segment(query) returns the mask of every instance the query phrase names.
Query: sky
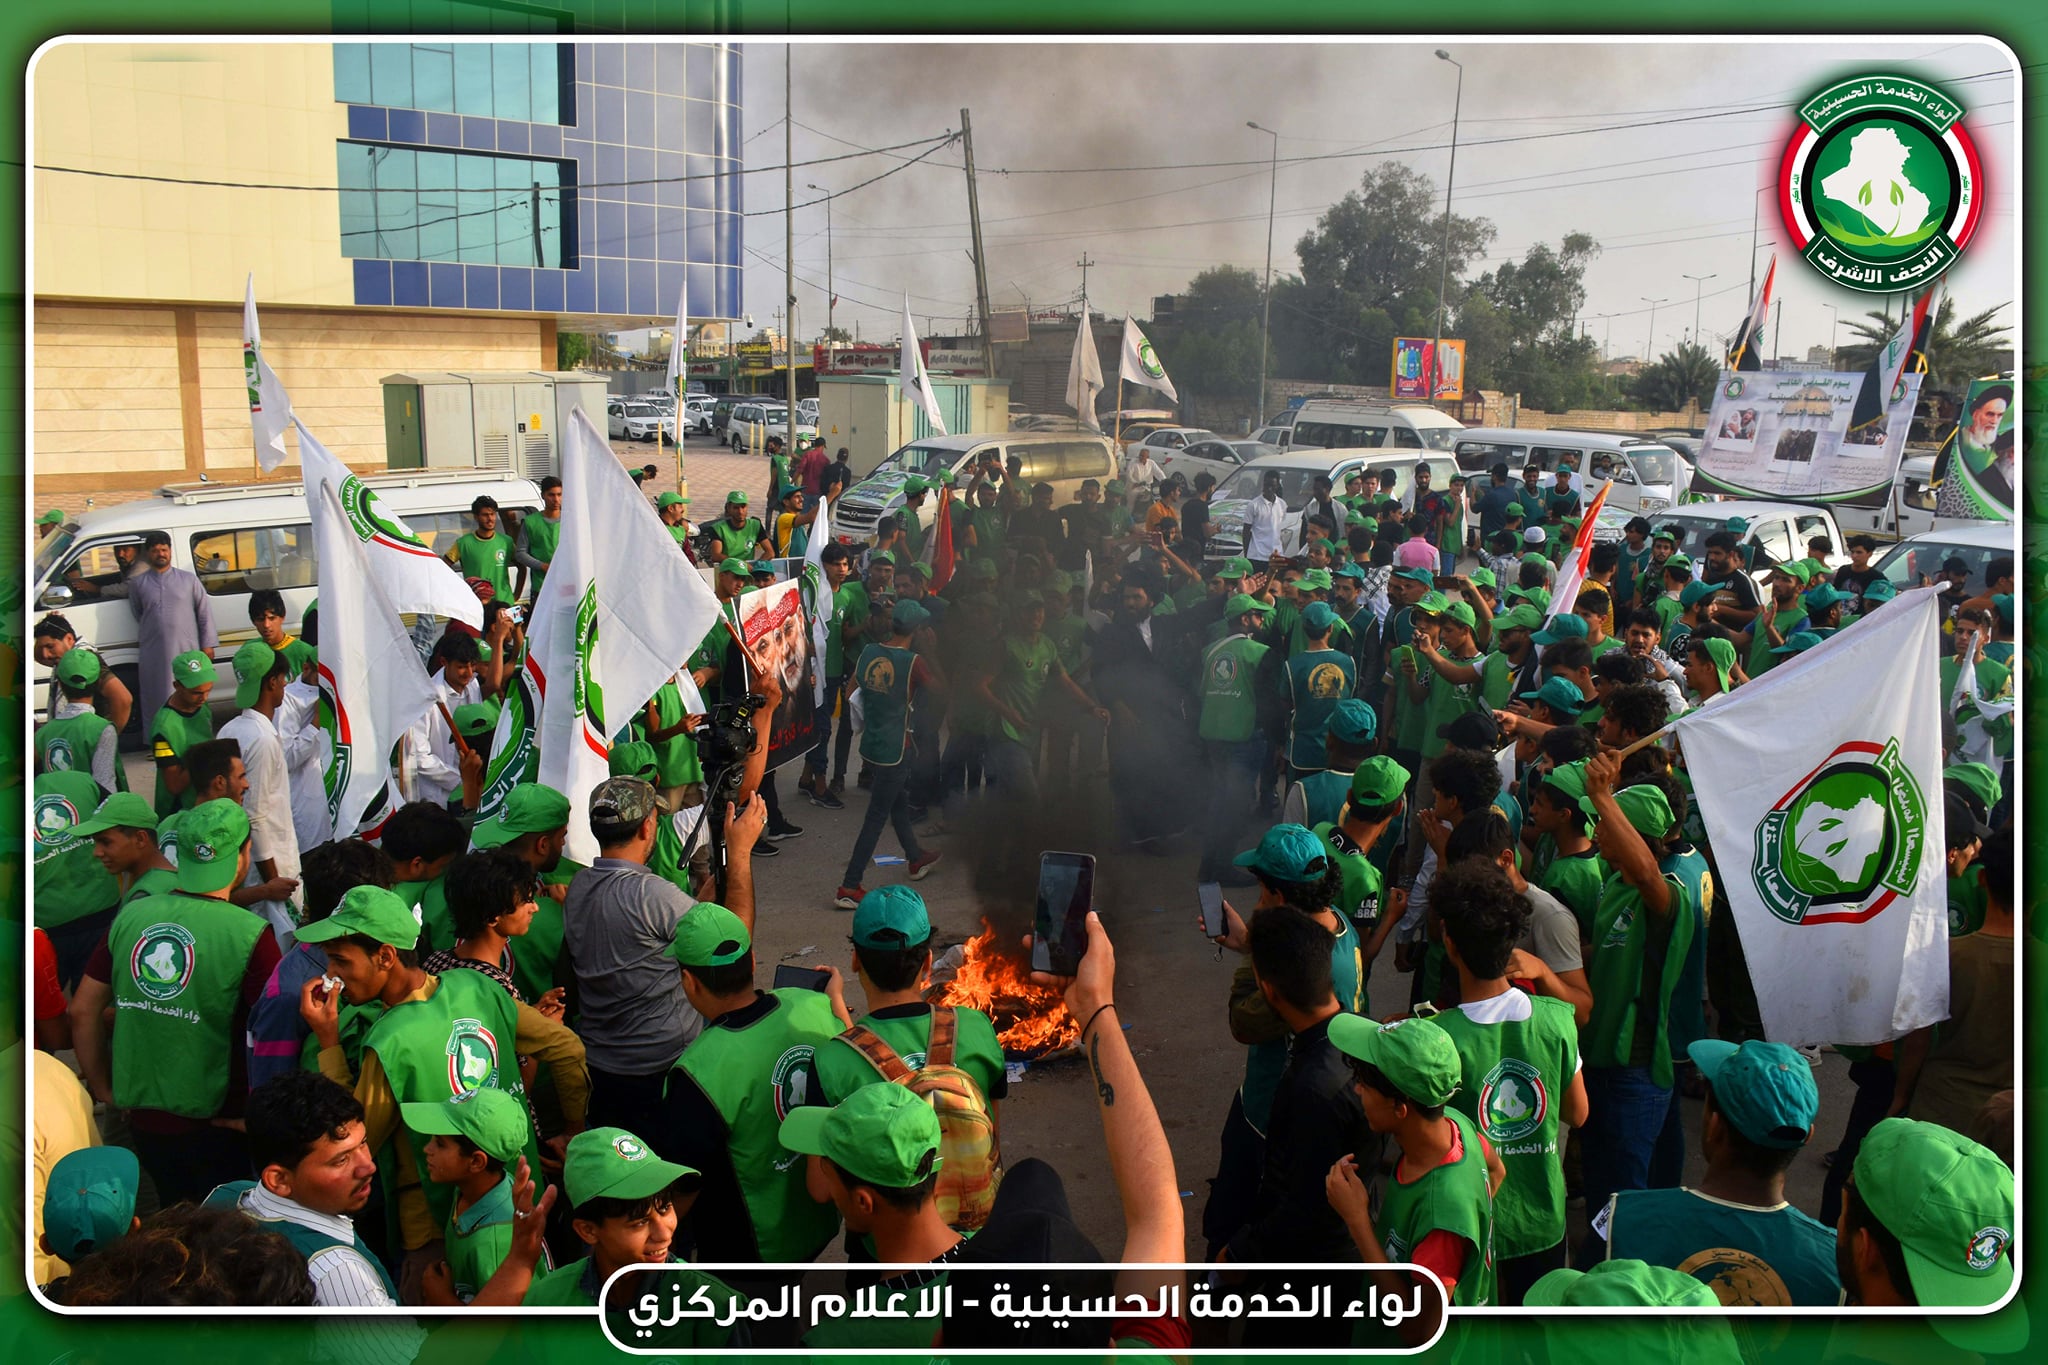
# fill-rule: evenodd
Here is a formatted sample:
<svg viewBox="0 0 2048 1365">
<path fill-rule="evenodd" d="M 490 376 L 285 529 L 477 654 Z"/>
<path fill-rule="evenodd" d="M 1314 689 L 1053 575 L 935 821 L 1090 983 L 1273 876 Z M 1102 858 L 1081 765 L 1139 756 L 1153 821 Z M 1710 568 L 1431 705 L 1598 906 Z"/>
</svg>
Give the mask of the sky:
<svg viewBox="0 0 2048 1365">
<path fill-rule="evenodd" d="M 1753 205 L 1758 205 L 1756 274 L 1783 236 L 1775 207 L 1776 168 L 1801 98 L 1846 74 L 1890 70 L 1934 81 L 1961 100 L 1987 172 L 1985 220 L 1947 284 L 1964 313 L 2002 304 L 2011 323 L 2014 297 L 2014 84 L 2006 51 L 1982 40 L 1850 45 L 1774 37 L 1764 43 L 1443 42 L 1464 77 L 1425 40 L 1082 43 L 796 43 L 791 154 L 797 164 L 947 134 L 971 111 L 992 306 L 1056 307 L 1080 298 L 1083 254 L 1090 307 L 1147 318 L 1154 295 L 1176 292 L 1205 267 L 1223 263 L 1264 270 L 1269 192 L 1277 207 L 1272 252 L 1275 275 L 1298 271 L 1295 242 L 1379 160 L 1400 160 L 1444 186 L 1457 101 L 1454 213 L 1488 218 L 1498 232 L 1482 270 L 1573 231 L 1590 232 L 1604 248 L 1587 273 L 1586 330 L 1615 357 L 1670 350 L 1697 325 L 1712 342 L 1733 332 L 1748 309 Z M 822 192 L 832 193 L 830 247 L 839 325 L 875 341 L 896 337 L 905 289 L 919 329 L 959 330 L 975 300 L 964 172 L 957 142 L 908 165 L 928 144 L 794 170 L 797 332 L 811 337 L 825 324 L 828 235 Z M 744 149 L 746 176 L 746 309 L 765 327 L 783 295 L 783 215 L 783 183 L 784 45 L 750 40 L 744 48 Z M 1881 301 L 1829 284 L 1785 248 L 1778 272 L 1783 356 L 1831 344 L 1835 317 L 1858 318 Z"/>
</svg>

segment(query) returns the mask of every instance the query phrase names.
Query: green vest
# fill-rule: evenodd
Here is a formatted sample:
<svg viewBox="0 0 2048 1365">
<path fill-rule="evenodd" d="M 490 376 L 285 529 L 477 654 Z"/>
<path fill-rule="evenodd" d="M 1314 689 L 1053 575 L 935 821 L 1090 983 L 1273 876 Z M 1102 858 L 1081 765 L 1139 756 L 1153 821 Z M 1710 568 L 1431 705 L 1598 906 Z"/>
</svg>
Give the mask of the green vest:
<svg viewBox="0 0 2048 1365">
<path fill-rule="evenodd" d="M 1566 1196 L 1560 1152 L 1560 1106 L 1578 1068 L 1577 1029 L 1571 1005 L 1558 999 L 1530 996 L 1533 1012 L 1529 1019 L 1495 1024 L 1478 1024 L 1463 1009 L 1451 1008 L 1432 1017 L 1456 1043 L 1464 1080 L 1449 1106 L 1477 1124 L 1503 1162 L 1506 1173 L 1493 1201 L 1495 1250 L 1502 1260 L 1544 1251 L 1559 1244 L 1566 1232 Z"/>
<path fill-rule="evenodd" d="M 1296 822 L 1312 827 L 1323 824 L 1336 824 L 1341 818 L 1344 806 L 1348 799 L 1352 774 L 1326 769 L 1300 777 L 1295 784 L 1301 791 L 1302 817 Z"/>
<path fill-rule="evenodd" d="M 561 958 L 564 932 L 562 906 L 549 895 L 541 894 L 536 898 L 536 908 L 526 934 L 510 938 L 507 943 L 513 960 L 512 973 L 514 983 L 528 1002 L 536 1002 L 559 983 L 555 975 Z M 564 858 L 563 867 L 570 861 Z"/>
<path fill-rule="evenodd" d="M 843 1031 L 827 996 L 810 990 L 768 991 L 778 1006 L 743 1028 L 707 1026 L 674 1063 L 693 1080 L 717 1110 L 725 1126 L 726 1145 L 753 1228 L 754 1241 L 762 1262 L 808 1261 L 830 1242 L 840 1223 L 835 1207 L 811 1200 L 806 1188 L 806 1162 L 780 1145 L 778 1134 L 782 1115 L 815 1100 L 815 1048 Z"/>
<path fill-rule="evenodd" d="M 1683 1188 L 1626 1191 L 1619 1194 L 1595 1217 L 1595 1231 L 1605 1236 L 1608 1259 L 1631 1259 L 1688 1273 L 1711 1287 L 1724 1306 L 1740 1308 L 1837 1307 L 1842 1295 L 1835 1254 L 1836 1232 L 1789 1204 L 1766 1208 L 1737 1205 Z"/>
<path fill-rule="evenodd" d="M 176 895 L 146 898 L 123 907 L 107 935 L 117 1027 L 113 1030 L 112 1071 L 114 1101 L 119 1107 L 155 1109 L 198 1120 L 218 1114 L 226 1095 L 231 1050 L 245 1046 L 245 1038 L 232 1027 L 250 957 L 268 925 L 262 917 L 224 901 Z"/>
<path fill-rule="evenodd" d="M 1373 866 L 1366 851 L 1361 849 L 1335 823 L 1323 822 L 1315 825 L 1312 830 L 1329 848 L 1339 870 L 1341 879 L 1340 902 L 1335 908 L 1356 924 L 1370 923 L 1379 917 L 1385 883 L 1379 869 Z"/>
<path fill-rule="evenodd" d="M 536 560 L 550 564 L 558 551 L 562 523 L 558 520 L 550 520 L 541 513 L 533 513 L 522 522 L 527 542 L 527 553 Z M 532 596 L 537 601 L 546 571 L 535 570 L 532 575 Z"/>
<path fill-rule="evenodd" d="M 176 894 L 176 869 L 151 869 L 139 875 L 121 898 L 121 905 L 154 896 Z"/>
<path fill-rule="evenodd" d="M 102 737 L 111 727 L 110 722 L 90 710 L 59 720 L 47 722 L 36 730 L 35 741 L 38 763 L 45 771 L 78 771 L 92 777 L 94 755 Z M 128 790 L 124 768 L 117 755 L 114 768 L 117 791 Z"/>
<path fill-rule="evenodd" d="M 915 654 L 910 648 L 871 643 L 861 651 L 855 670 L 863 707 L 860 753 L 864 760 L 879 766 L 896 766 L 905 756 Z"/>
<path fill-rule="evenodd" d="M 158 710 L 151 727 L 152 759 L 158 766 L 154 795 L 154 810 L 159 818 L 195 804 L 193 792 L 189 785 L 182 795 L 172 795 L 167 788 L 161 766 L 168 760 L 180 760 L 193 744 L 213 739 L 213 729 L 210 709 L 203 705 L 190 717 L 167 705 Z"/>
<path fill-rule="evenodd" d="M 1255 682 L 1258 669 L 1270 647 L 1244 635 L 1229 635 L 1209 647 L 1202 656 L 1199 732 L 1201 739 L 1225 742 L 1243 742 L 1258 733 Z"/>
<path fill-rule="evenodd" d="M 1328 719 L 1338 704 L 1355 693 L 1356 669 L 1349 655 L 1337 649 L 1309 650 L 1290 656 L 1286 666 L 1292 713 L 1288 760 L 1297 768 L 1322 769 L 1328 760 L 1325 741 Z"/>
<path fill-rule="evenodd" d="M 765 528 L 759 518 L 749 517 L 738 527 L 733 526 L 728 517 L 722 516 L 708 526 L 726 556 L 751 559 L 753 549 L 765 533 Z"/>
<path fill-rule="evenodd" d="M 48 930 L 115 906 L 122 897 L 117 880 L 95 859 L 90 838 L 70 834 L 71 827 L 91 817 L 103 796 L 89 772 L 69 770 L 40 773 L 33 782 L 32 830 L 34 845 L 35 926 Z"/>
<path fill-rule="evenodd" d="M 1440 736 L 1439 728 L 1459 716 L 1477 710 L 1482 704 L 1480 681 L 1456 683 L 1436 672 L 1432 666 L 1418 655 L 1418 665 L 1428 677 L 1429 692 L 1420 709 L 1419 750 L 1425 760 L 1439 756 L 1449 747 L 1449 741 Z M 1449 662 L 1477 668 L 1482 662 L 1482 655 L 1453 660 L 1446 655 Z"/>
<path fill-rule="evenodd" d="M 1397 1175 L 1382 1182 L 1383 1196 L 1377 1222 L 1382 1244 L 1390 1262 L 1406 1262 L 1431 1232 L 1446 1231 L 1466 1240 L 1473 1249 L 1450 1299 L 1453 1306 L 1490 1306 L 1494 1288 L 1493 1215 L 1480 1136 L 1471 1119 L 1455 1108 L 1445 1108 L 1444 1117 L 1456 1124 L 1464 1148 L 1459 1162 L 1436 1166 L 1414 1181 L 1402 1182 Z"/>
<path fill-rule="evenodd" d="M 1542 870 L 1537 884 L 1573 912 L 1579 923 L 1581 938 L 1592 939 L 1594 921 L 1608 873 L 1607 866 L 1594 850 L 1589 849 L 1583 856 L 1554 856 Z"/>
<path fill-rule="evenodd" d="M 465 578 L 479 578 L 491 584 L 497 601 L 510 602 L 512 597 L 508 563 L 511 541 L 501 528 L 488 541 L 471 532 L 459 538 L 454 548 L 457 560 Z"/>
<path fill-rule="evenodd" d="M 686 730 L 663 741 L 650 741 L 655 751 L 657 784 L 663 788 L 703 781 L 704 776 L 695 741 Z M 660 687 L 654 695 L 658 728 L 666 729 L 683 720 L 687 712 L 675 682 L 671 680 Z"/>
<path fill-rule="evenodd" d="M 1671 932 L 1658 976 L 1644 980 L 1651 924 L 1640 894 L 1619 874 L 1608 875 L 1595 917 L 1592 955 L 1585 966 L 1594 1001 L 1584 1037 L 1584 1062 L 1591 1067 L 1623 1067 L 1629 1065 L 1640 1005 L 1648 1002 L 1655 1010 L 1654 1038 L 1647 1063 L 1655 1084 L 1667 1088 L 1674 1082 L 1669 1035 L 1672 998 L 1682 978 L 1698 916 L 1690 902 L 1691 893 L 1679 877 L 1669 876 Z"/>
<path fill-rule="evenodd" d="M 309 1262 L 323 1252 L 340 1246 L 353 1250 L 377 1273 L 385 1291 L 394 1304 L 399 1300 L 398 1292 L 387 1270 L 380 1260 L 354 1232 L 351 1223 L 352 1241 L 345 1242 L 326 1233 L 291 1220 L 259 1217 L 241 1206 L 242 1195 L 257 1187 L 255 1181 L 242 1180 L 217 1186 L 203 1202 L 206 1207 L 237 1209 L 261 1225 L 264 1230 L 282 1235 Z"/>
<path fill-rule="evenodd" d="M 436 1103 L 486 1086 L 504 1090 L 525 1104 L 526 1094 L 514 1056 L 518 1010 L 509 992 L 481 972 L 462 970 L 443 973 L 432 996 L 391 1007 L 371 1027 L 363 1046 L 377 1055 L 397 1103 Z M 454 1188 L 427 1179 L 423 1141 L 415 1136 L 410 1142 L 422 1191 L 435 1224 L 445 1226 L 453 1206 Z M 528 1131 L 525 1154 L 531 1170 L 541 1169 L 536 1135 Z"/>
</svg>

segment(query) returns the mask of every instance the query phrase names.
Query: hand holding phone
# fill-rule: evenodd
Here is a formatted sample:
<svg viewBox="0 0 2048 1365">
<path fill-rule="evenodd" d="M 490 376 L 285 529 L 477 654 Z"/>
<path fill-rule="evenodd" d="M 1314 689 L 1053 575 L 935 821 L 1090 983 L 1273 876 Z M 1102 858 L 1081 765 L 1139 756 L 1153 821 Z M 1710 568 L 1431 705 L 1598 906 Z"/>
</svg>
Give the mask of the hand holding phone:
<svg viewBox="0 0 2048 1365">
<path fill-rule="evenodd" d="M 1197 888 L 1204 935 L 1213 940 L 1223 937 L 1226 929 L 1223 905 L 1223 890 L 1219 882 L 1213 881 L 1199 882 Z"/>
<path fill-rule="evenodd" d="M 1059 976 L 1073 976 L 1087 947 L 1086 918 L 1091 909 L 1095 858 L 1088 854 L 1047 850 L 1041 857 L 1032 943 L 1032 970 Z"/>
<path fill-rule="evenodd" d="M 777 964 L 770 989 L 778 990 L 789 988 L 809 990 L 824 993 L 828 990 L 831 974 L 828 970 L 809 968 L 792 964 Z"/>
</svg>

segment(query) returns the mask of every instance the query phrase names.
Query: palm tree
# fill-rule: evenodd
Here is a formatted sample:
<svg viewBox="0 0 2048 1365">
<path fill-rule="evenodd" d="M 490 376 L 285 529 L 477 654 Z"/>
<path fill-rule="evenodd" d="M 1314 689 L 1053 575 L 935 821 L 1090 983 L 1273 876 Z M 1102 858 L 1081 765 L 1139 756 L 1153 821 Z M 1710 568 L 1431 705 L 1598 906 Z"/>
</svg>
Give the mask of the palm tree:
<svg viewBox="0 0 2048 1365">
<path fill-rule="evenodd" d="M 2014 351 L 2008 329 L 1992 320 L 2007 305 L 2001 304 L 1957 321 L 1953 296 L 1944 295 L 1933 319 L 1926 351 L 1928 370 L 1922 382 L 1922 394 L 1944 393 L 1960 397 L 1973 377 L 2011 370 Z M 1888 320 L 1883 311 L 1871 310 L 1863 319 L 1846 322 L 1861 339 L 1838 350 L 1835 365 L 1841 371 L 1867 370 L 1872 363 L 1880 346 L 1887 344 L 1902 324 L 1897 320 Z"/>
<path fill-rule="evenodd" d="M 1660 357 L 1636 376 L 1633 387 L 1635 399 L 1655 412 L 1681 411 L 1689 400 L 1694 401 L 1703 409 L 1711 406 L 1713 390 L 1721 371 L 1721 358 L 1699 343 L 1688 341 Z"/>
</svg>

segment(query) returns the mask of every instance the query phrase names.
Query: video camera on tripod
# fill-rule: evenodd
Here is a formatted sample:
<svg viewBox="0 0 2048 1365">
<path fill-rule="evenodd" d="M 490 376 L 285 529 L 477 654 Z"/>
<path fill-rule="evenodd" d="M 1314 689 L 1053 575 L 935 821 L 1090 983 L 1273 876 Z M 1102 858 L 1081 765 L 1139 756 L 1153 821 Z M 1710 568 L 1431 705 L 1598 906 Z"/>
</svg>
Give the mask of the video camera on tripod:
<svg viewBox="0 0 2048 1365">
<path fill-rule="evenodd" d="M 744 778 L 745 762 L 759 741 L 752 718 L 767 701 L 762 694 L 749 693 L 714 705 L 692 733 L 705 777 L 705 812 L 697 831 L 709 830 L 711 865 L 720 898 L 726 889 L 724 826 L 726 806 L 736 800 Z M 695 846 L 694 834 L 685 858 Z"/>
</svg>

